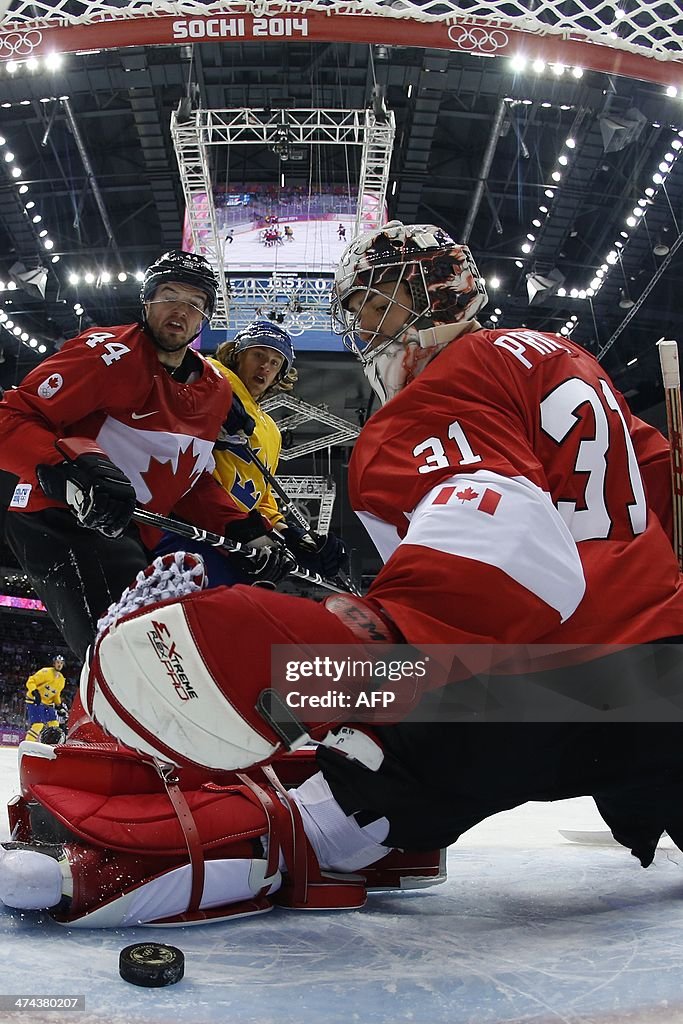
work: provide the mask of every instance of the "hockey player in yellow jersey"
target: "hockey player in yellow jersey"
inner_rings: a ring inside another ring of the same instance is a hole
[[[230,340],[220,345],[210,362],[228,379],[233,390],[233,406],[225,428],[214,449],[215,469],[214,475],[235,503],[248,512],[256,511],[266,518],[302,567],[330,578],[347,566],[348,558],[344,543],[333,534],[319,535],[288,524],[278,505],[270,483],[251,456],[252,451],[271,476],[276,473],[281,449],[281,435],[275,420],[260,406],[264,399],[278,391],[290,392],[299,377],[293,365],[295,357],[291,337],[282,327],[266,320],[255,320]],[[205,544],[172,538],[167,535],[155,553],[162,554],[179,548],[200,553],[204,559],[210,586],[249,582],[230,558]]]
[[[32,741],[38,740],[42,731],[45,726],[59,727],[58,711],[63,711],[62,692],[65,685],[65,678],[63,674],[64,660],[63,655],[57,654],[52,660],[52,665],[41,668],[26,680],[27,695],[26,700],[27,706],[28,728],[25,739]]]
[[[293,366],[295,356],[291,338],[285,329],[267,320],[256,320],[237,334],[233,340],[222,344],[211,361],[229,380],[235,397],[241,402],[244,413],[254,421],[254,428],[249,437],[249,445],[222,446],[220,440],[214,450],[216,465],[215,475],[238,506],[250,511],[255,508],[269,521],[302,567],[331,578],[349,563],[346,548],[342,541],[333,534],[319,535],[288,524],[279,508],[270,484],[249,454],[252,450],[271,475],[276,473],[281,446],[281,435],[276,423],[261,407],[263,400],[275,391],[291,391],[299,376]]]
[[[249,439],[249,447],[272,474],[276,474],[281,447],[281,434],[273,418],[261,408],[261,401],[277,391],[290,392],[299,377],[293,366],[294,349],[288,332],[269,321],[255,321],[229,341],[221,344],[211,362],[229,381],[247,414],[255,424]],[[235,445],[213,450],[217,469],[214,474],[234,501],[248,512],[255,508],[274,526],[284,528],[286,524],[270,485],[250,456],[246,446]]]

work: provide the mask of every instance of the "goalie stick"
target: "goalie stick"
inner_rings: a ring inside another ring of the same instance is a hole
[[[667,422],[670,447],[673,513],[673,545],[679,564],[683,569],[683,414],[681,400],[681,389],[678,347],[675,340],[661,339],[658,343],[658,347],[664,387]]]

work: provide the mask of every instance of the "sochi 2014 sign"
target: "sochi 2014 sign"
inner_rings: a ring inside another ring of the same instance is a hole
[[[178,42],[189,42],[219,39],[306,38],[309,34],[309,20],[305,17],[278,17],[258,18],[232,17],[211,17],[207,18],[190,18],[173,20],[173,39]]]
[[[243,42],[264,40],[362,43],[431,48],[464,52],[482,57],[513,56],[522,50],[530,61],[538,57],[548,63],[563,63],[663,84],[679,85],[681,73],[680,60],[653,60],[645,53],[620,50],[591,41],[570,29],[562,34],[539,34],[519,28],[512,20],[454,16],[444,21],[419,21],[414,19],[357,14],[334,14],[329,10],[306,10],[262,17],[238,10],[188,17],[163,15],[131,16],[135,11],[99,5],[93,0],[89,23],[65,24],[57,19],[17,22],[5,21],[0,32],[0,61],[21,60],[54,52],[81,52],[146,45],[178,45],[216,41]]]

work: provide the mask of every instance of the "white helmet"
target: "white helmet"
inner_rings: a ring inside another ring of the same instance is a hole
[[[332,305],[333,329],[343,336],[343,344],[360,359],[367,377],[381,401],[385,402],[414,379],[438,350],[446,343],[431,329],[473,318],[488,299],[485,287],[468,247],[456,243],[444,230],[433,225],[404,225],[396,220],[353,240],[342,254],[335,276]],[[359,340],[360,313],[366,301],[378,291],[378,285],[392,283],[395,288],[387,296],[389,303],[376,329],[363,342]],[[390,309],[397,305],[405,311],[405,320],[397,333],[378,343],[377,338],[386,338],[382,326]],[[400,285],[407,286],[411,301],[411,307],[399,301]],[[361,292],[361,300],[357,310],[349,310],[348,304],[352,294]]]

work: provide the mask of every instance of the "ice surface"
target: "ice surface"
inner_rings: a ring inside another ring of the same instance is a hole
[[[261,242],[262,228],[235,229],[234,242],[224,247],[226,270],[228,274],[239,272],[256,275],[275,272],[286,276],[304,272],[309,275],[334,273],[343,250],[355,234],[355,219],[347,215],[342,215],[332,220],[289,221],[283,220],[277,225],[282,235],[285,224],[289,223],[293,231],[293,240],[284,239],[280,244],[266,246]],[[338,223],[343,223],[346,229],[346,238],[340,239],[338,235]]]
[[[449,851],[449,881],[434,889],[371,896],[365,909],[351,912],[308,913],[279,910],[258,917],[214,925],[177,929],[143,928],[110,932],[67,930],[43,915],[0,909],[0,994],[85,994],[85,1012],[0,1012],[0,1020],[84,1024],[340,1024],[518,1024],[674,1024],[683,1021],[683,856],[669,843],[660,847],[654,865],[644,872],[624,848],[577,846],[562,840],[557,828],[588,829],[603,827],[590,799],[531,805],[496,816],[473,830]],[[123,945],[151,939],[178,945],[186,954],[186,979],[167,989],[139,989],[119,979],[117,958]],[[16,749],[0,748],[0,802],[17,789]]]

